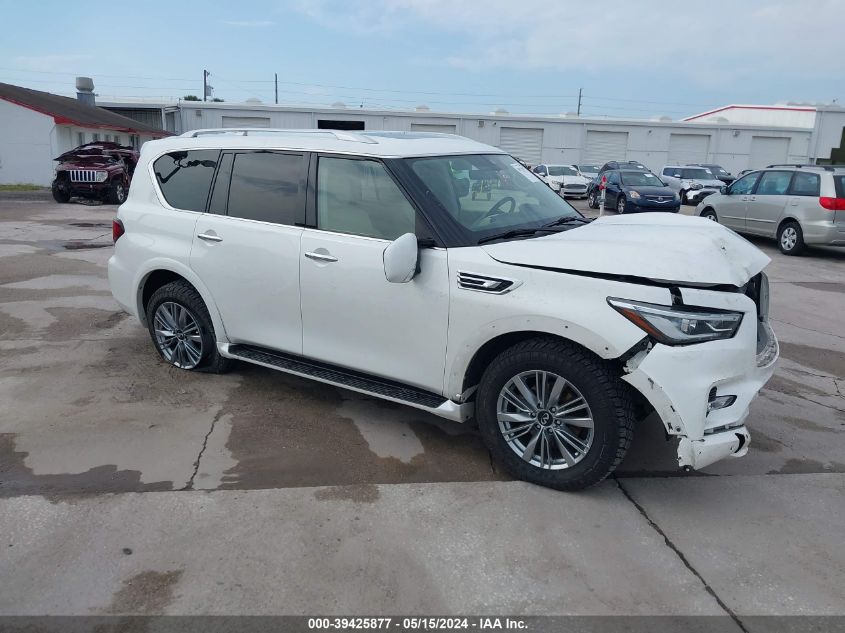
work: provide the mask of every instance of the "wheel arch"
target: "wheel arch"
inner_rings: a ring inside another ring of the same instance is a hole
[[[787,215],[779,220],[775,233],[775,237],[777,237],[783,227],[788,223],[795,223],[799,225],[799,227],[803,229],[799,220],[793,216]]]
[[[139,318],[143,325],[147,326],[146,309],[148,300],[157,289],[168,283],[181,279],[191,285],[200,295],[207,308],[213,324],[218,341],[227,341],[225,326],[210,292],[194,272],[184,265],[174,261],[166,260],[153,260],[143,272],[138,275],[138,279],[135,285],[136,291],[136,302]]]
[[[459,382],[455,384],[462,394],[478,384],[486,368],[495,357],[512,346],[530,339],[539,338],[551,338],[577,346],[599,359],[617,362],[614,357],[619,355],[614,354],[609,346],[602,346],[601,350],[593,349],[577,336],[567,336],[560,333],[547,330],[530,329],[526,328],[499,333],[489,338],[480,345],[471,356],[467,354],[467,359],[458,375]]]

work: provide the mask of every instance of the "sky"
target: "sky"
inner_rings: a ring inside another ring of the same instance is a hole
[[[576,111],[581,88],[581,116],[648,118],[666,116],[676,119],[731,103],[770,104],[786,102],[842,103],[845,98],[845,69],[840,48],[845,12],[844,0],[712,0],[692,3],[657,0],[606,0],[594,3],[563,0],[267,0],[232,2],[179,0],[108,3],[0,0],[5,29],[0,44],[0,81],[72,96],[76,75],[92,76],[99,98],[202,96],[202,69],[208,69],[215,96],[231,103],[251,98],[274,102],[274,72],[279,77],[279,104],[329,105],[339,101],[352,108],[409,109],[425,104],[434,111],[488,113],[500,108],[515,114],[562,114]]]

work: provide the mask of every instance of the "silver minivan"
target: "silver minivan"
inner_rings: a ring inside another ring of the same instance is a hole
[[[776,238],[780,250],[786,255],[797,255],[804,251],[807,245],[845,246],[845,166],[799,165],[771,165],[764,169],[749,173],[701,201],[695,210],[697,214],[719,222],[738,232]]]

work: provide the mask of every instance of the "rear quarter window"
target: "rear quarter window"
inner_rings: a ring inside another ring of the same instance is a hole
[[[155,177],[163,196],[169,205],[177,209],[204,212],[212,179],[219,159],[220,150],[191,150],[173,152],[163,155],[154,162],[153,166]]]
[[[834,177],[835,189],[837,198],[845,198],[845,175],[835,175]]]
[[[820,194],[820,178],[819,174],[795,171],[789,192],[790,195],[801,196],[807,196],[818,197]]]

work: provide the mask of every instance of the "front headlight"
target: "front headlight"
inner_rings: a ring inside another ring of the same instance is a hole
[[[109,174],[105,171],[97,171],[96,176],[97,183],[98,182],[105,182]]]
[[[635,200],[640,198],[642,196],[636,191],[631,191],[629,195],[630,195],[631,199],[633,199]]]
[[[690,185],[690,189],[697,190],[702,188],[703,186],[702,184],[698,183],[691,183]]]
[[[608,297],[607,301],[616,310],[659,342],[668,345],[684,345],[715,340],[733,338],[742,320],[742,313],[705,308],[685,306],[668,306]]]

